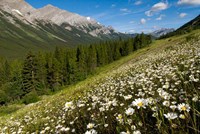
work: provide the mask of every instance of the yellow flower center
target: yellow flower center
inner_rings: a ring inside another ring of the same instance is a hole
[[[142,104],[144,103],[140,102],[136,105],[140,107],[144,105]]]
[[[181,108],[182,111],[186,111],[186,107],[184,106],[182,107]]]
[[[121,119],[122,119],[122,115],[119,115],[118,118]]]

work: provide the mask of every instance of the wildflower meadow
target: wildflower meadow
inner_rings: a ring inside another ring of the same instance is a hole
[[[186,41],[167,46],[159,51],[151,51],[132,60],[125,65],[121,66],[116,70],[111,70],[109,74],[104,78],[87,87],[87,89],[82,91],[72,99],[71,95],[67,97],[63,95],[51,97],[51,102],[43,101],[29,105],[29,111],[18,116],[12,116],[0,121],[0,133],[5,134],[9,133],[16,134],[53,134],[57,133],[62,134],[69,134],[73,133],[78,134],[150,134],[158,133],[165,134],[196,134],[200,133],[200,49],[200,38],[196,36],[196,40]]]

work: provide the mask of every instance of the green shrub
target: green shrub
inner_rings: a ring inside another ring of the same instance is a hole
[[[40,100],[39,99],[39,98],[36,92],[37,91],[33,91],[25,95],[23,99],[23,103],[26,104],[34,103]]]

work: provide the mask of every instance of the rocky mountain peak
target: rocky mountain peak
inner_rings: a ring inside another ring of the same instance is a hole
[[[37,26],[37,22],[41,20],[43,22],[55,24],[59,26],[63,24],[67,24],[77,28],[78,29],[83,31],[83,32],[91,34],[93,36],[97,36],[100,34],[110,34],[115,31],[112,27],[106,27],[102,25],[92,18],[88,17],[82,16],[78,14],[63,10],[50,4],[47,5],[41,8],[37,9],[34,8],[25,1],[23,0],[0,0],[0,8],[7,12],[8,12],[12,14],[21,20],[21,21],[30,23]]]
[[[29,12],[33,12],[35,9],[33,7],[23,0],[0,0],[0,4],[2,8],[5,8],[3,9],[10,13],[14,10],[14,11],[18,11],[22,14],[26,16],[26,14],[27,16]]]

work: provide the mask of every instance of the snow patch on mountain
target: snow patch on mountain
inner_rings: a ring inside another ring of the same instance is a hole
[[[13,10],[12,8],[12,12],[15,12],[22,16],[24,15],[18,10],[14,9]]]

